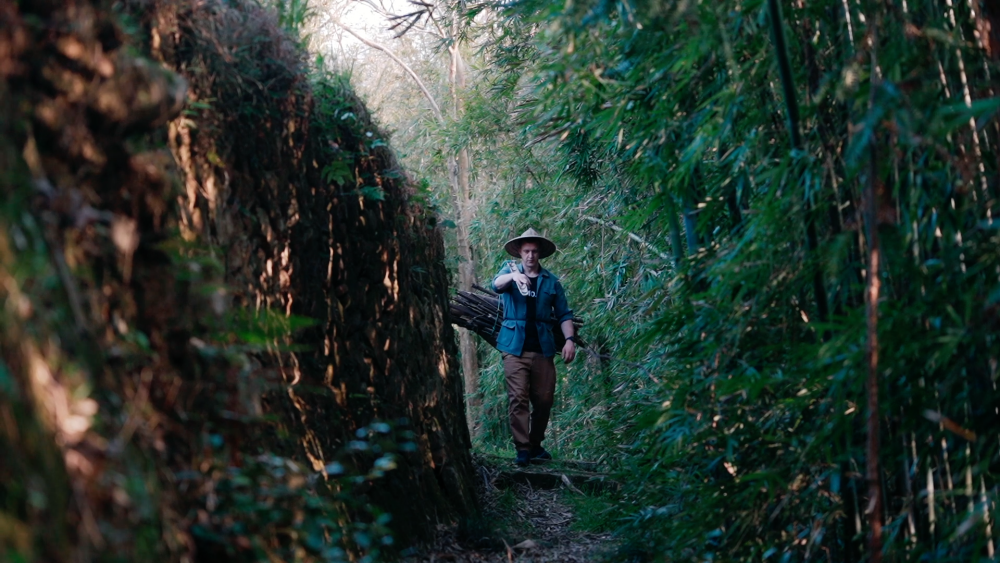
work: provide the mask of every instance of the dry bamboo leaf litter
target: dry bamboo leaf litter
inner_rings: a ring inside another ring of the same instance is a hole
[[[486,486],[482,491],[485,514],[492,520],[505,519],[509,523],[496,545],[483,547],[460,537],[455,527],[441,527],[437,540],[418,554],[404,559],[408,563],[424,563],[438,561],[453,561],[461,563],[486,562],[494,563],[509,562],[536,563],[586,563],[607,560],[600,555],[611,550],[612,544],[611,534],[595,534],[573,530],[572,525],[575,519],[573,508],[562,502],[559,490],[534,488],[528,483],[512,483],[502,490],[493,485],[500,471],[481,468]],[[514,498],[514,506],[504,507],[500,497],[506,493],[507,499]]]

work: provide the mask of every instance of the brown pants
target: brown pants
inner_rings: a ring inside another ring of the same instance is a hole
[[[534,352],[523,352],[521,357],[503,353],[503,360],[509,404],[509,418],[514,444],[518,451],[541,446],[549,419],[554,396],[556,374],[553,359]],[[529,401],[532,408],[529,416]]]

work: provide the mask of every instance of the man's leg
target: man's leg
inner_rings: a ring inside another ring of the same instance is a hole
[[[547,358],[540,354],[536,354],[532,359],[532,364],[529,394],[532,407],[530,425],[529,440],[531,448],[540,448],[542,443],[549,420],[554,398],[556,375],[553,358]]]
[[[517,450],[526,450],[530,448],[529,431],[529,376],[531,369],[531,359],[510,354],[503,354],[503,360],[509,405],[509,419],[514,445]]]

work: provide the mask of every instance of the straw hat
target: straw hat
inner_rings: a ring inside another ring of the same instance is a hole
[[[512,239],[505,243],[504,248],[511,255],[520,259],[519,248],[521,243],[530,241],[535,242],[539,245],[539,259],[547,258],[556,252],[556,245],[550,240],[542,235],[532,228],[528,228],[521,236]]]

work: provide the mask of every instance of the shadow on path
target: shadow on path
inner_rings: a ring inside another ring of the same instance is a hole
[[[572,480],[560,477],[561,472],[533,466],[526,470],[519,470],[510,465],[498,465],[494,463],[479,465],[483,520],[473,525],[442,527],[435,543],[404,560],[408,563],[455,562],[523,562],[543,563],[557,562],[576,563],[606,561],[614,546],[611,533],[594,533],[580,530],[575,524],[581,519],[570,498],[589,494],[573,484]],[[547,473],[556,474],[556,479],[541,479],[535,476]]]

